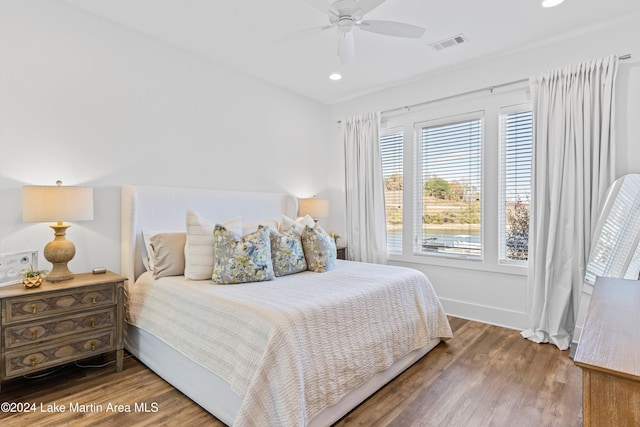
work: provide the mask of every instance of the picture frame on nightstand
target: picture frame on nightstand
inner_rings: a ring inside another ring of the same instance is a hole
[[[0,287],[14,284],[22,282],[22,272],[26,269],[31,268],[37,271],[38,267],[38,250],[33,250],[31,251],[25,251],[6,253],[0,254]]]

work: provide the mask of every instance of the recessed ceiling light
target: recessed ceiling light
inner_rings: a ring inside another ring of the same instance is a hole
[[[548,8],[557,6],[557,5],[561,4],[564,0],[543,0],[542,3],[542,7]]]
[[[338,73],[332,73],[329,77],[330,80],[336,81],[341,79],[342,77],[342,75]]]

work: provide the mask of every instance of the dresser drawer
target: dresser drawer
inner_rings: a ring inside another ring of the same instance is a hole
[[[99,333],[89,334],[85,334],[65,340],[60,340],[53,344],[40,346],[6,353],[3,358],[3,362],[5,369],[5,378],[10,378],[23,375],[67,362],[103,353],[115,349],[115,330],[107,330]]]
[[[103,328],[116,328],[116,307],[112,307],[103,309],[52,318],[48,318],[28,323],[22,323],[7,327],[3,331],[5,348],[10,349],[26,345],[32,345],[46,341],[50,339],[61,338],[73,334],[87,332]]]
[[[19,321],[25,321],[38,319],[44,317],[85,309],[89,307],[96,307],[116,304],[116,298],[115,287],[112,283],[106,285],[62,291],[58,291],[8,298],[3,300],[5,315],[5,325]]]

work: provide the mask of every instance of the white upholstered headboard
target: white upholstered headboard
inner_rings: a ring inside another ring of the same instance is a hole
[[[131,285],[144,270],[142,260],[142,231],[186,231],[186,209],[196,210],[201,216],[213,222],[222,221],[235,216],[240,216],[244,222],[255,222],[267,219],[280,219],[282,214],[295,218],[297,214],[297,199],[291,194],[229,191],[206,189],[142,186],[123,186],[121,194],[121,273],[126,276]]]

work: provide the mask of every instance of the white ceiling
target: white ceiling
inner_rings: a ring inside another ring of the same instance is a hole
[[[548,42],[553,39],[593,26],[640,13],[640,0],[567,0],[558,7],[547,9],[540,7],[540,0],[389,0],[368,14],[365,18],[404,22],[426,28],[426,34],[420,39],[404,39],[355,30],[356,53],[354,63],[341,65],[336,54],[336,28],[295,38],[289,36],[303,30],[327,24],[328,18],[303,0],[65,0],[70,4],[237,70],[245,72],[318,101],[329,104],[400,83],[440,69],[529,46]],[[434,50],[429,44],[463,32],[470,42],[439,51]],[[328,74],[338,71],[344,78],[337,82],[329,81]]]

